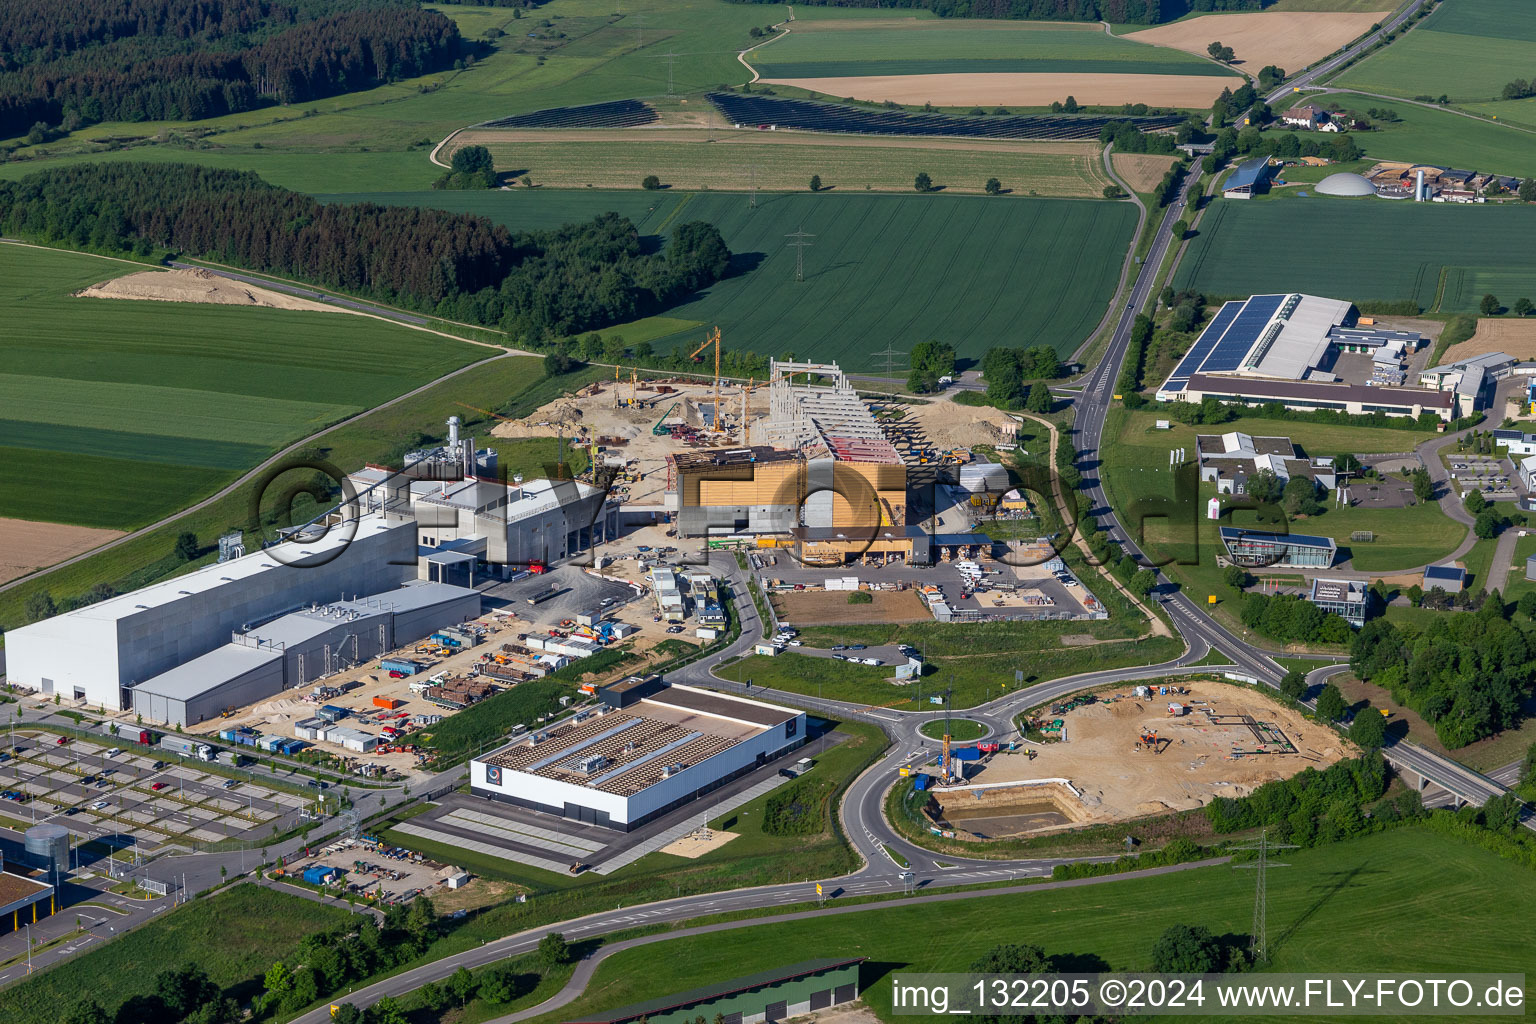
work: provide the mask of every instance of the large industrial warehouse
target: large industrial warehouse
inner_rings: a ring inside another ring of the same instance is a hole
[[[6,636],[7,678],[11,683],[117,710],[133,707],[131,688],[231,642],[231,635],[249,630],[251,625],[299,608],[391,591],[417,575],[417,546],[414,524],[369,516],[332,529],[316,540],[286,542],[9,631]]]
[[[1419,416],[1427,411],[1446,421],[1472,412],[1480,395],[1402,386],[1404,359],[1424,342],[1417,333],[1348,325],[1353,308],[1349,302],[1295,293],[1260,295],[1224,303],[1156,394],[1157,400],[1199,403],[1208,397],[1227,403],[1252,405],[1275,404],[1298,410],[1332,410],[1353,414],[1381,413],[1394,416]],[[1345,373],[1336,365],[1346,352],[1363,364],[1357,372]]]
[[[149,722],[186,726],[217,717],[222,711],[271,697],[285,689],[304,686],[333,672],[356,665],[423,638],[443,626],[466,621],[481,614],[480,593],[445,583],[412,583],[386,593],[291,612],[244,633],[235,633],[227,644],[135,686],[131,689],[132,709]]]
[[[599,712],[534,735],[471,762],[471,791],[477,795],[578,821],[627,832],[801,745],[807,736],[804,712],[685,686],[670,685],[655,676],[627,679],[600,690],[603,707]]]

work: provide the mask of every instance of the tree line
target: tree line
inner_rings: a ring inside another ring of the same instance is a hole
[[[1221,11],[1261,11],[1276,0],[809,0],[811,5],[836,7],[909,9],[928,10],[941,17],[1065,21],[1104,21],[1123,24],[1156,24],[1175,20],[1189,13]],[[746,3],[777,3],[779,0],[734,0]]]
[[[60,128],[67,131],[98,121],[197,120],[276,103],[297,103],[367,88],[453,66],[464,45],[453,20],[404,0],[301,0],[285,4],[251,0],[203,0],[195,5],[168,0],[33,0],[0,9],[0,138]]]
[[[153,165],[124,162],[53,168],[0,186],[0,230],[12,235],[110,252],[168,250],[310,282],[446,318],[501,328],[516,340],[533,342],[651,315],[725,276],[732,256],[714,225],[696,221],[677,225],[664,252],[645,252],[635,225],[615,212],[549,230],[515,233],[482,217],[436,210],[362,203],[322,204],[305,195],[272,186],[253,173],[214,169],[191,164]]]

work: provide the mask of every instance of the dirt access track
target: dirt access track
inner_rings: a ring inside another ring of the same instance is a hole
[[[1338,50],[1389,15],[1390,11],[1350,13],[1344,12],[1269,12],[1210,14],[1126,34],[1125,39],[1182,50],[1201,56],[1208,56],[1207,47],[1213,40],[1233,48],[1237,58],[1236,67],[1255,76],[1266,65],[1275,65],[1293,74]]]
[[[1216,796],[1239,797],[1265,782],[1291,777],[1308,767],[1322,769],[1351,753],[1347,744],[1331,731],[1247,688],[1213,681],[1183,682],[1190,694],[1143,698],[1132,697],[1132,684],[1101,696],[1100,702],[1056,715],[1048,707],[1035,714],[1048,722],[1059,717],[1065,725],[1063,742],[1020,744],[1039,751],[1033,761],[1023,752],[995,754],[965,779],[965,787],[1048,779],[1067,779],[1075,793],[1061,785],[948,790],[935,793],[947,819],[961,838],[993,838],[1084,824],[1112,822],[1202,806]],[[1278,729],[1296,750],[1289,753],[1236,753],[1257,750],[1259,743],[1243,716]],[[1140,736],[1155,731],[1158,737],[1157,753],[1140,745]],[[1180,717],[1169,717],[1169,702],[1185,704],[1191,711]]]
[[[1071,96],[1084,105],[1117,105],[1133,101],[1167,107],[1202,108],[1210,106],[1225,88],[1241,83],[1240,79],[1206,75],[1093,74],[1075,73],[974,73],[950,74],[763,79],[766,83],[803,89],[834,97],[913,104],[931,103],[940,106],[1000,105],[1038,108]]]
[[[74,294],[78,297],[238,305],[325,312],[347,312],[337,307],[254,286],[202,270],[175,269],[167,271],[144,271],[94,284]]]
[[[95,548],[123,535],[122,531],[7,518],[0,518],[0,583],[7,582]]]

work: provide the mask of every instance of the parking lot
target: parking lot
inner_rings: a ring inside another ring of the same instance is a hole
[[[318,866],[337,870],[337,881],[333,884],[337,891],[367,898],[380,906],[408,903],[420,894],[435,896],[439,890],[445,888],[448,877],[460,874],[460,869],[431,860],[401,848],[364,838],[342,838],[306,856],[288,859],[271,877],[301,877],[306,869]]]
[[[202,762],[179,760],[174,754],[152,748],[123,752],[109,745],[42,732],[16,732],[16,747],[7,747],[0,763],[0,791],[19,793],[23,798],[0,801],[0,813],[22,828],[47,819],[65,825],[81,841],[100,839],[151,854],[168,845],[265,836],[289,827],[310,798],[209,771]]]
[[[1448,468],[1459,493],[1464,496],[1471,490],[1479,490],[1485,498],[1492,500],[1512,500],[1516,498],[1518,489],[1510,465],[1506,460],[1485,456],[1467,456],[1457,455],[1447,459]]]

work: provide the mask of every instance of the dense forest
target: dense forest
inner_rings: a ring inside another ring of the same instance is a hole
[[[32,0],[0,4],[0,138],[26,134],[36,125],[67,130],[98,121],[195,120],[272,104],[305,102],[450,67],[461,55],[462,42],[453,20],[404,0]]]
[[[1508,620],[1503,600],[1488,600],[1478,612],[1441,615],[1421,626],[1401,626],[1382,619],[1370,620],[1352,641],[1351,666],[1358,678],[1383,687],[1433,725],[1442,744],[1453,749],[1518,725],[1523,717],[1522,707],[1536,680],[1536,654],[1527,633]]]
[[[162,248],[258,271],[299,278],[354,294],[463,321],[501,327],[518,339],[534,342],[648,316],[721,279],[732,257],[715,226],[700,221],[676,225],[664,252],[646,252],[634,224],[614,213],[547,231],[514,233],[484,218],[435,210],[367,204],[322,204],[305,195],[272,186],[254,174],[185,164],[153,165],[125,162],[61,167],[0,184],[0,233],[104,251],[134,251],[143,256]]]
[[[1278,0],[803,0],[813,5],[823,6],[930,10],[940,17],[1014,19],[1067,21],[1103,21],[1122,24],[1155,24],[1172,21],[1192,12],[1237,11],[1260,11]],[[779,4],[780,0],[735,0],[739,2]]]

